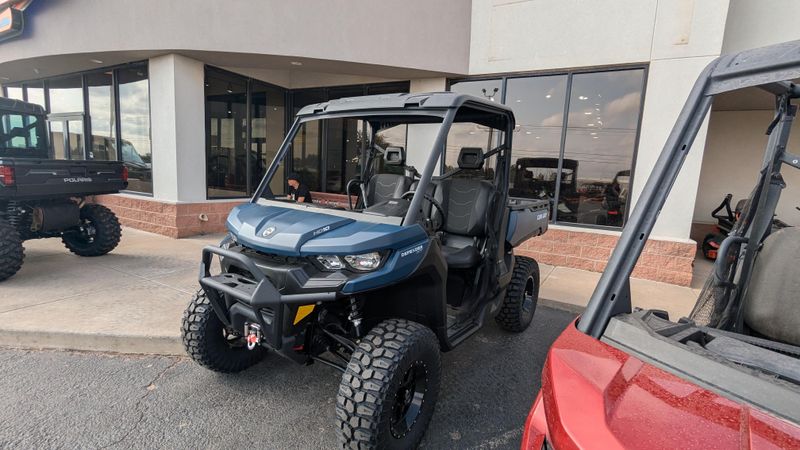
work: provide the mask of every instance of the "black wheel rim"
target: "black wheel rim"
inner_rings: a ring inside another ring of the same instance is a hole
[[[77,234],[81,242],[88,244],[92,244],[94,241],[97,234],[97,229],[90,220],[83,220],[81,225]]]
[[[535,290],[535,283],[533,277],[528,277],[522,296],[521,309],[521,318],[524,324],[532,320],[535,308],[536,295]]]
[[[410,432],[420,415],[423,406],[428,385],[428,374],[425,365],[422,361],[416,361],[412,366],[407,369],[402,378],[396,394],[392,409],[391,432],[395,438],[402,438]]]

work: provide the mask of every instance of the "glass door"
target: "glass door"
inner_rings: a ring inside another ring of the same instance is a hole
[[[85,150],[84,113],[57,113],[48,115],[48,120],[50,124],[51,140],[55,159],[79,160],[83,160],[87,159]]]

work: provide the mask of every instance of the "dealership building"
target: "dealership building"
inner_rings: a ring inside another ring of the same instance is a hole
[[[223,230],[228,211],[253,193],[289,128],[294,114],[306,105],[349,96],[449,90],[469,93],[510,106],[516,114],[512,195],[553,199],[551,231],[526,243],[521,250],[545,263],[601,272],[698,74],[719,55],[800,37],[788,0],[396,0],[224,1],[198,0],[0,1],[0,83],[3,95],[43,105],[48,113],[55,158],[126,161],[131,176],[128,192],[95,199],[113,209],[126,226],[178,238]],[[695,142],[635,272],[636,277],[689,286],[697,244],[713,222],[710,213],[729,191],[736,199],[747,196],[754,183],[773,109],[769,99],[753,89],[719,97]],[[320,202],[335,201],[344,195],[346,180],[354,176],[358,129],[331,121],[305,132],[293,146],[292,165]],[[791,225],[800,214],[785,194],[778,214]],[[415,143],[407,135],[395,138],[410,149]]]

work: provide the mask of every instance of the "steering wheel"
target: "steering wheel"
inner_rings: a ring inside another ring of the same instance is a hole
[[[444,227],[446,219],[446,215],[443,206],[434,198],[428,194],[423,194],[423,198],[429,201],[438,211],[441,217],[441,220],[436,222],[433,227],[432,231],[436,232],[440,230]],[[400,198],[405,199],[408,197],[412,197],[417,191],[408,191],[403,193]],[[432,216],[430,221],[433,223]]]

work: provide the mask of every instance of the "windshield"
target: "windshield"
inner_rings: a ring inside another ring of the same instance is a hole
[[[47,142],[45,121],[43,117],[24,113],[0,111],[0,156],[42,158],[47,157]]]
[[[260,199],[296,203],[310,207],[347,210],[379,216],[404,217],[413,195],[413,187],[427,166],[442,119],[434,116],[412,117],[366,116],[307,120],[299,123],[294,134],[287,139],[291,147],[273,163]],[[433,162],[438,166],[438,157]]]

